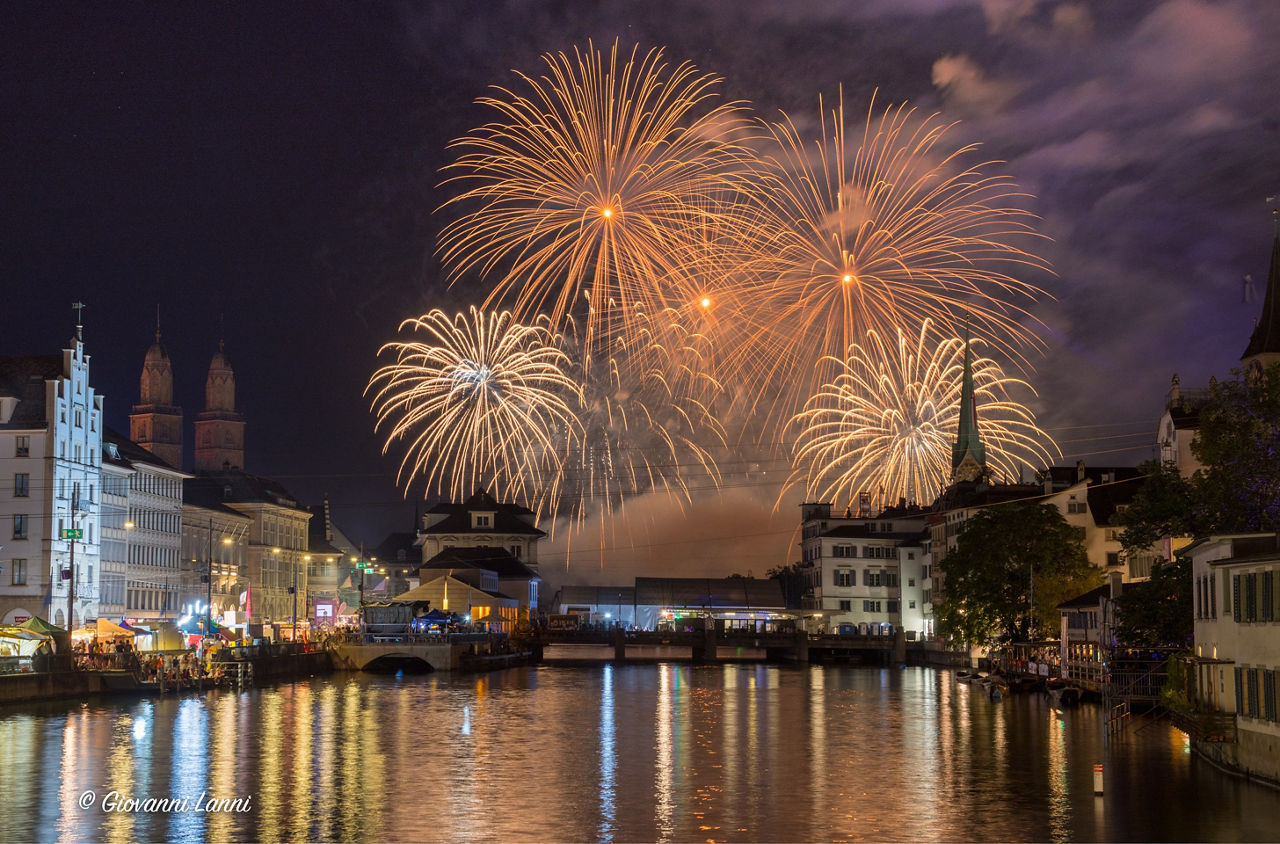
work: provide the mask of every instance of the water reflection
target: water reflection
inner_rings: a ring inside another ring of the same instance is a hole
[[[0,710],[0,743],[23,766],[0,766],[0,786],[8,802],[0,815],[0,840],[121,841],[180,840],[658,840],[662,841],[1272,839],[1271,819],[1280,815],[1280,794],[1226,778],[1187,755],[1182,737],[1160,725],[1130,732],[1108,745],[1096,708],[1052,711],[1041,696],[1014,696],[995,703],[943,672],[829,667],[786,668],[751,665],[519,669],[481,677],[380,677],[351,675],[241,692]],[[213,797],[253,796],[249,813],[143,814],[82,810],[77,803],[85,789],[137,798],[208,794]],[[1096,801],[1092,794],[1092,764],[1107,765],[1107,795]]]

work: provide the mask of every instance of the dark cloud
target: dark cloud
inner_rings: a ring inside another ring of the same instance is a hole
[[[1279,4],[1242,0],[872,0],[742,0],[599,2],[508,0],[490,3],[245,5],[20,6],[7,9],[0,146],[0,272],[10,293],[0,354],[57,349],[71,331],[71,300],[86,300],[89,344],[110,423],[124,427],[158,304],[188,414],[199,410],[205,369],[219,337],[226,338],[249,419],[250,468],[281,475],[305,498],[330,491],[343,519],[369,538],[412,517],[392,483],[395,461],[381,457],[362,391],[378,349],[405,316],[478,299],[484,288],[472,280],[448,289],[432,256],[448,142],[489,117],[474,101],[490,85],[512,83],[512,69],[538,74],[540,54],[596,42],[664,46],[672,63],[687,60],[723,77],[726,97],[748,100],[769,120],[785,109],[802,129],[817,124],[819,94],[831,99],[842,85],[847,104],[858,114],[875,91],[883,104],[905,100],[950,122],[954,143],[974,142],[1032,195],[1057,277],[1037,280],[1054,296],[1034,309],[1045,325],[1045,356],[1033,360],[1041,424],[1074,441],[1067,455],[1125,462],[1145,457],[1171,373],[1193,386],[1236,365],[1260,303],[1243,301],[1243,275],[1264,279],[1271,227],[1263,197],[1280,192]],[[648,547],[670,535],[723,537],[749,507],[729,483],[732,514],[702,521],[653,511],[645,529]],[[714,543],[710,557],[720,570],[765,569]],[[792,540],[784,536],[751,544],[750,552],[788,559]],[[1150,438],[1096,439],[1137,420],[1149,420]],[[772,494],[754,503],[770,512]]]

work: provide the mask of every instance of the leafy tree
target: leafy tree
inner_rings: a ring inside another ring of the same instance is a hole
[[[1216,531],[1252,531],[1280,529],[1280,364],[1274,364],[1260,372],[1235,379],[1211,384],[1209,398],[1199,410],[1199,429],[1191,450],[1205,467],[1193,480],[1202,517]]]
[[[1002,641],[1030,641],[1055,634],[1061,624],[1057,604],[1102,585],[1103,575],[1089,562],[1081,537],[1054,505],[1027,503],[988,508],[964,523],[958,537],[958,547],[944,558],[940,566],[945,578],[943,596],[938,612],[940,632],[954,640],[986,645]],[[1034,584],[1034,625],[1030,617],[1032,580]]]
[[[1181,476],[1175,463],[1147,461],[1137,467],[1147,476],[1127,508],[1117,511],[1112,518],[1112,522],[1124,528],[1120,538],[1126,557],[1147,551],[1165,537],[1193,535],[1199,531],[1203,520],[1197,500],[1197,489],[1192,481]]]
[[[802,607],[802,601],[807,588],[807,580],[801,563],[797,562],[789,565],[777,566],[766,571],[766,577],[778,580],[783,594],[785,606],[791,609],[798,609]]]
[[[1186,556],[1154,564],[1149,581],[1127,584],[1117,600],[1115,635],[1121,645],[1132,648],[1167,648],[1189,649],[1194,632],[1191,563]]]

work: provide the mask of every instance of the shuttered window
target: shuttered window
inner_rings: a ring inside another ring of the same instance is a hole
[[[1232,575],[1232,615],[1237,623],[1241,621],[1241,575]]]
[[[1243,670],[1237,667],[1233,669],[1234,679],[1234,687],[1235,711],[1238,716],[1244,714],[1244,694],[1242,678]]]
[[[1262,683],[1264,711],[1264,717],[1268,720],[1273,722],[1277,720],[1275,671],[1271,670],[1264,670]]]
[[[1273,607],[1274,575],[1274,571],[1266,571],[1261,574],[1261,593],[1260,620],[1264,622],[1269,622],[1273,620]]]

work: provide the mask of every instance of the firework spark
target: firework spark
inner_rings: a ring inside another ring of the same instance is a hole
[[[914,341],[898,329],[896,348],[886,344],[877,332],[869,332],[865,343],[851,346],[847,361],[831,361],[841,371],[832,383],[821,389],[789,423],[798,436],[793,449],[794,472],[790,484],[804,483],[809,500],[855,501],[859,493],[868,492],[884,507],[901,499],[924,504],[932,501],[951,479],[952,442],[958,427],[966,343],[954,337],[936,341],[931,326],[925,324]],[[1052,438],[1036,425],[1033,412],[1008,396],[1010,389],[1032,389],[1022,380],[1006,377],[994,361],[979,357],[972,364],[979,433],[985,444],[988,467],[1007,480],[1018,478],[1020,466],[1043,467],[1060,454]]]
[[[738,358],[752,383],[789,385],[780,392],[754,402],[775,424],[796,413],[821,384],[830,383],[847,348],[871,331],[888,338],[929,318],[939,340],[968,326],[998,351],[1023,361],[1020,349],[1039,341],[1020,321],[1028,316],[1021,306],[1042,294],[1038,288],[1009,274],[1019,269],[1046,270],[1045,262],[1015,244],[1034,234],[1031,214],[1016,207],[1023,196],[1007,178],[982,174],[988,164],[965,164],[973,146],[947,150],[946,127],[929,118],[919,122],[907,106],[889,107],[877,117],[872,102],[860,135],[846,139],[843,101],[830,114],[811,156],[789,117],[771,127],[778,152],[766,158],[774,171],[775,189],[758,193],[772,222],[754,229],[761,233],[747,279],[729,300],[738,304],[734,315],[750,336]]]
[[[393,353],[396,361],[375,371],[365,392],[372,392],[377,427],[389,426],[383,453],[402,441],[407,444],[397,480],[422,476],[428,489],[460,500],[480,485],[492,489],[495,495],[525,502],[537,512],[547,512],[557,507],[564,436],[580,435],[574,407],[582,400],[579,386],[567,375],[568,359],[559,347],[559,338],[544,327],[518,324],[509,312],[485,313],[473,307],[452,317],[440,310],[403,322],[399,328],[426,334],[426,341],[410,340],[385,344],[378,353]]]
[[[562,484],[563,514],[580,526],[591,516],[605,526],[610,515],[621,509],[628,497],[659,490],[679,501],[690,501],[691,484],[718,485],[720,476],[712,450],[725,444],[724,432],[712,408],[721,391],[702,363],[707,351],[704,338],[690,330],[674,311],[665,311],[656,318],[639,317],[643,326],[630,340],[614,336],[607,355],[599,345],[592,353],[597,359],[594,364],[584,360],[585,348],[574,331],[566,332],[566,345],[574,362],[571,372],[583,387],[582,435],[570,443]]]
[[[615,43],[607,58],[589,44],[585,51],[544,55],[547,73],[539,79],[519,74],[525,93],[503,89],[478,101],[498,111],[500,118],[453,142],[461,156],[445,170],[467,189],[450,202],[473,209],[444,228],[439,253],[454,282],[468,272],[502,273],[484,306],[508,302],[519,320],[546,312],[555,330],[566,330],[568,317],[581,321],[586,351],[615,331],[638,332],[640,314],[654,314],[696,296],[686,256],[696,253],[693,241],[710,229],[735,231],[733,207],[741,192],[749,190],[753,157],[743,144],[749,123],[740,104],[720,102],[714,89],[719,80],[686,62],[670,70],[658,49],[626,56]]]

